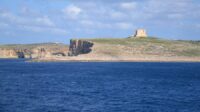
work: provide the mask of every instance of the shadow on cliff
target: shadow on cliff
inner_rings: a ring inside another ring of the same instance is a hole
[[[20,58],[25,58],[25,56],[24,52],[18,51],[16,53],[19,59]]]
[[[92,50],[92,48],[94,44],[92,42],[84,40],[70,40],[70,44],[68,56],[78,56],[80,54],[87,54],[91,52]]]

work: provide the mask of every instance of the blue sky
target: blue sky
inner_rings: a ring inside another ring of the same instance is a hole
[[[137,28],[143,28],[147,30],[149,36],[154,36],[169,39],[198,40],[200,40],[200,0],[0,0],[0,44],[26,43],[49,42],[57,42],[68,43],[70,38],[82,38],[111,37],[126,37],[133,34]]]

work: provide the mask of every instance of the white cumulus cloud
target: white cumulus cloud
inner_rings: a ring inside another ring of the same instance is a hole
[[[40,24],[43,24],[47,26],[55,26],[55,24],[46,16],[42,17],[36,18],[36,22]]]
[[[131,23],[121,22],[117,23],[116,22],[116,27],[120,29],[129,29],[133,27]]]
[[[70,5],[68,6],[61,11],[67,16],[67,17],[72,19],[76,19],[78,16],[82,11],[82,9],[77,6],[74,5]]]
[[[120,4],[120,7],[124,9],[131,10],[135,8],[136,8],[137,4],[136,2],[124,2]]]

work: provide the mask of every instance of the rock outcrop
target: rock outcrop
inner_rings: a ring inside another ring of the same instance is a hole
[[[90,48],[94,45],[93,44],[91,41],[83,40],[70,40],[70,44],[68,56],[76,56],[80,54],[86,54],[90,52],[91,52],[92,49]]]
[[[13,58],[17,58],[18,56],[17,52],[13,49],[7,48],[0,48],[0,57],[6,57]]]
[[[68,46],[67,46],[63,44],[51,43],[47,43],[43,44],[37,44],[21,45],[8,45],[0,46],[0,57],[5,58],[38,58],[53,57],[57,57],[66,56],[68,52]]]

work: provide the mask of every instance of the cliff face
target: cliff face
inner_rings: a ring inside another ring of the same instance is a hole
[[[93,45],[94,44],[90,41],[82,40],[70,40],[70,44],[69,51],[68,55],[71,56],[76,56],[80,54],[86,54],[90,52],[91,52],[91,48]]]
[[[13,49],[0,48],[0,57],[6,57],[13,58],[17,58],[18,56],[17,57],[17,52]]]
[[[59,57],[66,56],[68,52],[68,46],[67,46],[63,44],[49,43],[45,43],[47,44],[37,44],[21,45],[1,45],[0,48],[0,57],[3,58],[37,58],[54,57]]]
[[[47,58],[41,58],[33,60],[34,61],[196,61],[200,62],[200,42],[198,41],[183,41],[167,40],[148,37],[149,38],[103,38],[89,39],[71,40],[70,43],[68,55],[70,55],[65,57]]]

